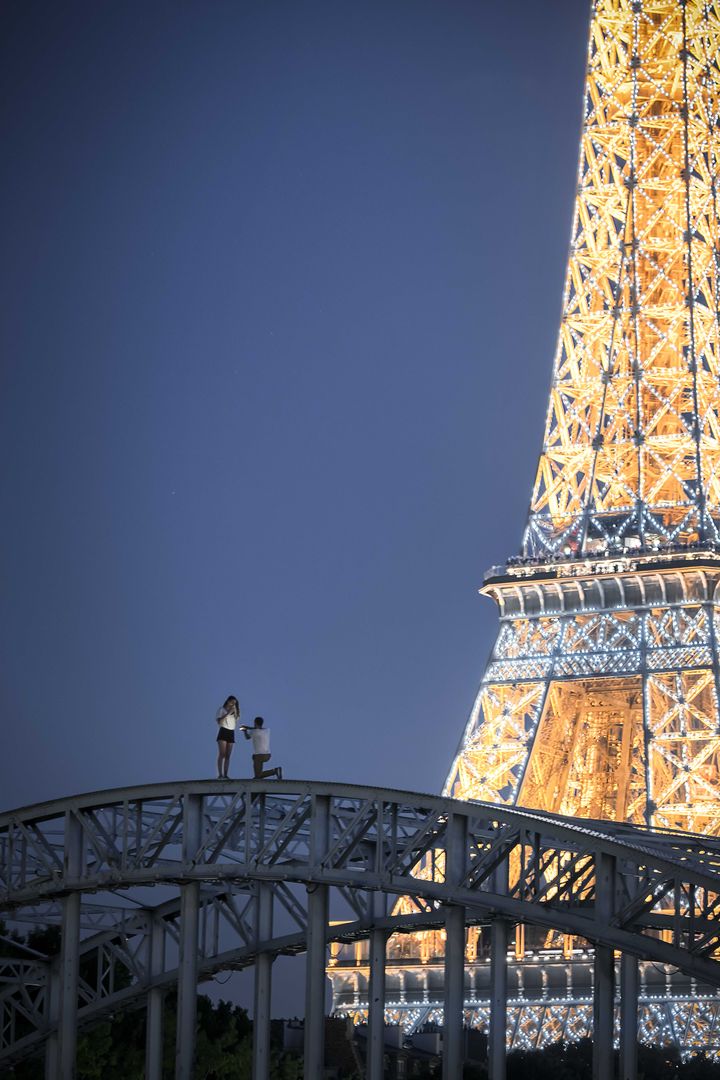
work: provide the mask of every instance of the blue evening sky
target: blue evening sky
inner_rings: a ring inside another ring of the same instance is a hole
[[[248,719],[261,712],[273,732],[273,756],[288,776],[439,791],[465,723],[497,625],[493,606],[475,593],[486,568],[518,550],[542,432],[571,222],[589,5],[581,0],[310,0],[60,3],[8,0],[0,13],[2,417],[2,808],[93,788],[214,775],[215,709],[233,691]],[[244,745],[234,752],[234,775],[248,774],[249,756]]]

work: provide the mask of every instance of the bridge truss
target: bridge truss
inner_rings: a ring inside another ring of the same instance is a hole
[[[622,1058],[632,1075],[637,1033],[638,959],[672,966],[710,989],[720,986],[720,840],[681,834],[651,832],[613,823],[576,823],[537,812],[390,790],[314,783],[203,781],[130,788],[69,798],[0,814],[0,908],[7,923],[61,926],[61,955],[49,959],[5,943],[0,990],[0,1068],[44,1047],[49,1076],[73,1077],[77,1029],[112,1009],[144,1003],[147,1010],[147,1078],[160,1078],[163,992],[177,986],[176,1078],[191,1080],[198,980],[217,971],[255,965],[253,1068],[258,1079],[268,1073],[271,970],[276,955],[306,952],[305,1067],[308,1078],[322,1076],[327,942],[367,938],[370,975],[368,1077],[382,1077],[383,1023],[394,1004],[385,995],[385,950],[391,933],[442,928],[444,932],[444,1076],[461,1076],[464,955],[467,925],[488,925],[491,941],[488,1011],[492,1077],[503,1076],[507,1028],[508,939],[514,924],[538,926],[571,934],[593,943],[593,1013],[597,1076],[609,1077],[612,1064],[615,954],[620,953]]]

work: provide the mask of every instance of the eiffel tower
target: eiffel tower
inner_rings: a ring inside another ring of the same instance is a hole
[[[621,820],[654,828],[720,833],[720,623],[716,595],[720,574],[720,239],[718,204],[720,177],[720,3],[701,0],[595,0],[591,16],[577,190],[561,320],[543,443],[520,554],[488,572],[481,592],[499,605],[500,629],[443,792],[452,796],[528,807],[579,818]],[[518,927],[513,974],[513,1045],[527,1047],[590,1033],[590,947],[553,935],[528,943]],[[647,1041],[712,1046],[720,1006],[713,994],[647,964],[642,973],[640,1034]],[[390,949],[389,980],[395,979],[396,1019],[409,1026],[442,1017],[442,940],[429,933]],[[466,978],[467,1021],[483,1027],[483,931],[468,931]],[[337,1009],[362,1014],[362,979],[344,983],[341,953],[330,972]]]

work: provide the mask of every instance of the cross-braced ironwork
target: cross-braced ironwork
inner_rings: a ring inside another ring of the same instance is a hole
[[[563,313],[545,436],[521,557],[489,572],[483,591],[500,605],[501,628],[447,786],[446,793],[539,807],[567,814],[632,821],[713,833],[720,831],[720,738],[716,588],[720,574],[720,370],[718,364],[718,265],[720,242],[716,197],[720,135],[720,7],[702,0],[596,0],[591,23],[578,186]]]
[[[560,329],[543,443],[520,555],[488,573],[482,592],[499,604],[500,629],[444,792],[462,799],[479,799],[582,817],[637,822],[656,827],[720,834],[720,671],[717,585],[720,579],[720,229],[718,215],[720,140],[720,4],[703,0],[594,0],[591,15],[576,196]],[[715,1039],[716,1012],[702,1008],[704,1035],[699,1039],[679,985],[668,987],[659,1012],[643,1031],[650,1038],[674,1037],[685,1048]],[[525,1013],[518,1024],[519,1044],[539,1043],[587,1027],[581,950],[576,949],[577,978],[565,1011],[541,1021]],[[397,979],[405,978],[412,963],[406,955],[398,957]],[[532,942],[547,951],[549,966],[557,940]],[[471,1004],[476,969],[468,975],[467,1002]],[[422,971],[421,940],[413,962]]]
[[[720,538],[720,392],[718,382],[718,221],[717,211],[720,21],[717,4],[698,0],[597,0],[592,15],[576,200],[558,346],[545,433],[524,542],[525,554],[556,558],[569,546],[581,556],[632,542],[642,551]]]
[[[477,1008],[494,1017],[495,1045],[505,1047],[505,1011],[496,989],[507,976],[507,935],[496,928],[528,925],[594,942],[596,953],[612,958],[613,950],[679,970],[716,1003],[720,977],[720,842],[686,834],[662,834],[617,823],[572,823],[544,813],[388,790],[310,783],[202,782],[129,789],[72,798],[0,815],[0,912],[11,923],[60,924],[64,947],[59,955],[47,958],[7,938],[0,949],[0,1068],[46,1044],[51,1075],[71,1078],[76,1028],[115,1008],[148,1002],[148,1076],[160,1075],[162,992],[178,983],[178,1078],[191,1076],[196,981],[218,970],[256,964],[256,1076],[260,1076],[269,1023],[269,964],[275,954],[308,951],[306,1069],[313,1078],[322,1067],[322,992],[328,940],[357,949],[367,937],[373,957],[363,965],[377,980],[385,962],[385,939],[403,933],[444,934],[446,946],[443,967],[444,984],[462,987],[466,925],[475,943],[489,939],[487,985],[477,987]],[[453,1018],[446,1045],[453,1070],[459,1068],[462,992],[453,1003],[446,990],[442,1011]],[[389,980],[387,991],[376,992],[375,1025],[407,1008],[410,999]],[[604,999],[604,1015],[612,1013],[612,986],[594,973],[596,1003]],[[331,906],[342,908],[343,918],[330,921]],[[538,1013],[552,1006],[528,1000]],[[636,1022],[628,1027],[634,1045]]]

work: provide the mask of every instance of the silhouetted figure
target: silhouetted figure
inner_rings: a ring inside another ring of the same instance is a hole
[[[217,738],[218,751],[217,764],[218,779],[228,779],[229,763],[235,739],[235,731],[240,715],[240,709],[238,699],[232,694],[226,700],[216,714],[216,720],[219,726]]]
[[[252,740],[253,748],[252,758],[253,762],[254,778],[264,778],[273,777],[282,780],[282,769],[278,767],[264,771],[263,767],[270,759],[270,729],[264,727],[264,718],[257,716],[254,720],[253,728],[243,727],[245,737]]]

